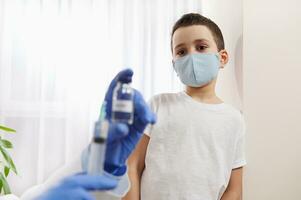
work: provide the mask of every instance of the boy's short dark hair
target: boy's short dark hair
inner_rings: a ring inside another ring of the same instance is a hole
[[[218,51],[225,49],[225,46],[223,36],[221,31],[217,24],[208,18],[205,17],[197,13],[190,13],[183,15],[174,25],[172,30],[171,39],[171,50],[172,48],[172,40],[174,33],[178,28],[190,26],[195,25],[201,25],[205,26],[210,30],[212,34],[218,49]]]

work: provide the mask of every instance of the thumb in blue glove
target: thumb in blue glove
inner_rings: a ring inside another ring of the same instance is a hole
[[[53,188],[52,188],[42,195],[35,200],[94,200],[94,198],[90,193],[89,195],[89,191],[98,190],[107,190],[112,189],[116,187],[118,183],[117,180],[111,178],[105,175],[94,175],[78,174],[66,178],[57,186]]]

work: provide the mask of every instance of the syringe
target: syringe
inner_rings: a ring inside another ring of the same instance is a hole
[[[88,174],[94,175],[98,175],[107,174],[108,176],[108,173],[104,172],[105,150],[106,152],[106,141],[108,134],[109,123],[108,122],[105,118],[106,114],[105,109],[106,111],[106,102],[104,102],[102,106],[99,118],[97,122],[95,122],[94,133],[93,139],[90,145],[90,149],[88,163]],[[119,199],[121,198],[128,192],[130,185],[128,178],[120,177],[122,178],[116,177],[114,179],[118,179],[119,183],[117,187],[115,189],[109,190],[106,193]]]
[[[90,152],[88,162],[88,173],[91,174],[98,175],[103,173],[104,162],[106,146],[106,141],[108,134],[108,122],[105,118],[106,114],[105,108],[106,110],[106,102],[104,102],[101,108],[99,118],[97,122],[95,122],[94,131],[94,135],[92,141],[90,145]]]

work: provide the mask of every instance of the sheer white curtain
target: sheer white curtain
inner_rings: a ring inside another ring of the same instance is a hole
[[[201,12],[202,6],[200,0],[129,0],[125,1],[121,0],[0,0],[0,123],[12,127],[17,130],[17,134],[5,136],[13,141],[15,147],[11,154],[19,171],[19,176],[10,175],[9,182],[14,193],[19,195],[32,185],[43,182],[55,170],[79,155],[91,136],[93,122],[96,118],[104,93],[109,82],[118,71],[125,67],[131,67],[135,73],[133,86],[140,89],[147,99],[156,93],[177,91],[183,88],[172,69],[170,50],[170,33],[173,23],[183,14],[189,12]]]

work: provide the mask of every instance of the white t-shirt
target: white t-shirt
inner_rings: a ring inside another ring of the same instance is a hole
[[[246,164],[244,152],[244,139],[245,131],[244,120],[240,112],[233,107],[225,103],[217,104],[208,104],[199,102],[193,99],[184,92],[173,94],[163,94],[153,97],[150,104],[152,109],[157,115],[157,123],[153,126],[148,127],[145,132],[150,137],[145,160],[145,168],[142,176],[141,185],[141,200],[219,200],[227,187],[230,177],[232,169],[240,167]]]

